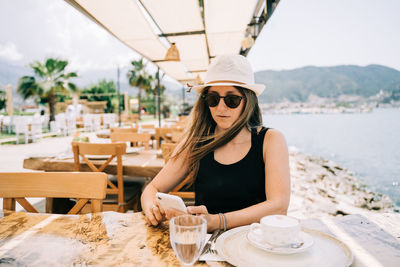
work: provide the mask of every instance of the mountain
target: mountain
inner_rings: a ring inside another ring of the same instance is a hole
[[[18,65],[14,65],[9,63],[5,61],[0,60],[0,85],[4,86],[8,84],[12,85],[14,92],[18,82],[19,78],[26,75],[33,76],[33,71],[28,67]],[[97,83],[99,81],[103,79],[112,80],[117,81],[117,70],[97,70],[95,71],[88,71],[83,73],[77,72],[79,77],[71,79],[79,88],[83,88],[91,84]],[[130,95],[135,96],[137,93],[137,88],[130,87],[126,77],[127,69],[121,71],[120,76],[120,88],[121,92],[127,91]],[[169,81],[163,81],[164,86],[169,90],[173,91],[181,89],[180,85]]]
[[[255,73],[255,79],[257,83],[261,83],[266,85],[266,89],[259,99],[260,103],[273,102],[277,102],[287,99],[291,101],[306,101],[310,95],[322,97],[328,97],[337,99],[340,95],[355,95],[366,97],[378,94],[380,90],[387,91],[400,90],[400,71],[387,67],[379,65],[369,65],[364,67],[352,65],[341,65],[330,67],[321,67],[309,66],[291,70],[274,71],[270,70],[260,71]],[[0,85],[11,84],[16,92],[16,86],[20,77],[34,74],[30,68],[11,64],[0,60]],[[109,71],[90,71],[83,73],[78,73],[78,78],[70,79],[81,88],[97,82],[102,79],[112,80],[117,81],[117,70]],[[178,84],[164,78],[163,83],[167,89],[166,94],[171,96],[176,99],[182,99],[182,87]],[[120,88],[121,92],[127,91],[132,96],[137,96],[137,88],[130,87],[127,81],[126,74],[127,70],[121,71],[120,78]],[[194,102],[197,97],[197,93],[185,93],[185,97],[187,101]]]
[[[286,98],[291,101],[306,101],[311,94],[321,97],[331,97],[336,98],[343,94],[348,95],[358,95],[364,97],[375,95],[381,91],[392,91],[396,89],[400,89],[400,71],[387,67],[379,65],[369,65],[364,67],[352,65],[341,65],[330,67],[319,67],[309,66],[291,70],[277,71],[268,70],[256,72],[255,77],[256,83],[261,83],[266,85],[265,91],[259,98],[260,102],[279,102]]]
[[[11,84],[14,88],[17,83],[18,83],[18,79],[23,76],[28,75],[32,75],[33,71],[29,68],[17,65],[15,65],[2,61],[0,61],[0,84],[4,85]]]

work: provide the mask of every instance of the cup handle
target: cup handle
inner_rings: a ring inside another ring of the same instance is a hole
[[[260,225],[259,223],[252,223],[250,226],[252,231],[253,230],[259,229]]]

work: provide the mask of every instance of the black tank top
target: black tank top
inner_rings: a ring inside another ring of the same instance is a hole
[[[242,209],[266,200],[265,187],[265,164],[263,158],[263,143],[265,134],[268,129],[263,127],[258,134],[256,129],[252,129],[251,140],[251,148],[244,158],[234,164],[225,165],[218,162],[214,159],[214,150],[201,159],[198,173],[194,184],[195,194],[195,205],[205,205],[210,213],[223,213]]]

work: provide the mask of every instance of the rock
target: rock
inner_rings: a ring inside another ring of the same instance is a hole
[[[325,216],[341,216],[349,214],[361,214],[364,212],[386,212],[395,211],[400,212],[400,208],[393,206],[393,202],[388,196],[377,193],[371,191],[347,169],[331,161],[316,157],[312,157],[298,152],[296,149],[290,152],[290,166],[292,189],[292,201],[296,201],[296,205],[291,203],[289,210],[289,215],[293,213],[296,217],[309,218]]]

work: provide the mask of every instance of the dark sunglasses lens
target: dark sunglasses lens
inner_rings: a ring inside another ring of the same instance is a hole
[[[224,99],[226,105],[230,108],[234,108],[238,107],[241,101],[242,97],[235,95],[227,95]]]
[[[219,95],[215,94],[207,94],[205,98],[206,102],[207,102],[208,106],[213,107],[217,106],[219,102],[220,98]]]

